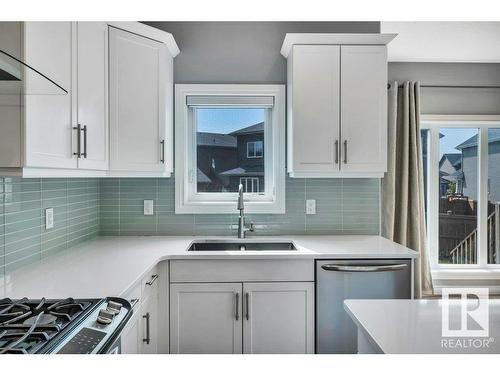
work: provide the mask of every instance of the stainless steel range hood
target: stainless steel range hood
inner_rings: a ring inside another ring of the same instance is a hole
[[[64,95],[69,94],[67,90],[49,77],[38,70],[21,59],[4,50],[0,49],[0,95]]]

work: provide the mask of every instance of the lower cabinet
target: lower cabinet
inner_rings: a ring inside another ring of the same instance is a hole
[[[140,316],[140,309],[136,307],[136,309],[124,328],[121,335],[121,354],[136,354],[140,353],[139,342]]]
[[[297,353],[314,353],[314,332],[314,282],[257,282],[255,283],[194,283],[170,284],[170,353],[176,353]]]

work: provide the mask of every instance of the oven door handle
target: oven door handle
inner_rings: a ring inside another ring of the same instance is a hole
[[[405,263],[400,264],[396,264],[376,265],[349,265],[329,264],[325,264],[320,267],[326,271],[354,272],[377,272],[394,271],[406,269],[409,266]]]

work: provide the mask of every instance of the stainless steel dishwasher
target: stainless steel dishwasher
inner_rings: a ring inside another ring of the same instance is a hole
[[[411,259],[392,259],[382,260],[316,260],[316,353],[323,354],[350,353],[357,353],[357,330],[354,323],[344,310],[343,303],[345,299],[411,299]]]

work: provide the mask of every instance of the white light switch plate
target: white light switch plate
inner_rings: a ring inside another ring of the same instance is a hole
[[[45,228],[48,229],[52,229],[54,226],[54,212],[53,208],[49,208],[45,209]]]
[[[154,213],[153,200],[144,200],[144,215],[153,215]]]
[[[316,200],[306,200],[306,214],[310,215],[315,214],[316,214]]]

